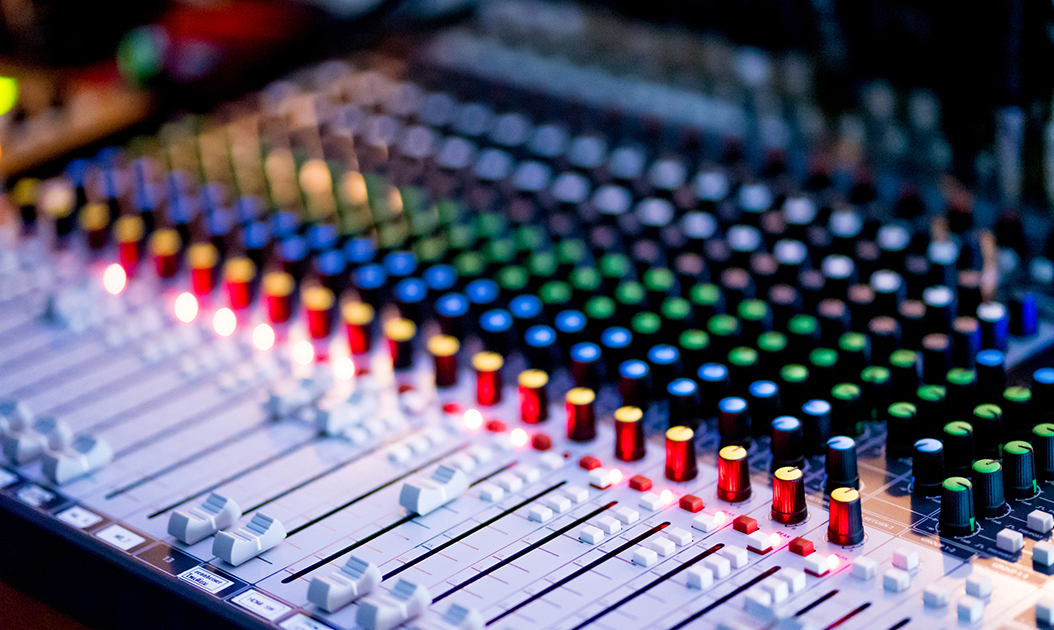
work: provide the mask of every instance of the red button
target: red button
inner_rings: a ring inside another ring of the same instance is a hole
[[[641,475],[636,475],[630,478],[629,483],[630,488],[642,492],[646,492],[652,488],[653,484],[651,479]]]
[[[588,455],[582,457],[579,461],[579,466],[586,470],[592,470],[602,467],[602,462],[597,457]]]
[[[798,537],[790,541],[788,547],[791,552],[804,557],[814,553],[815,550],[813,542],[801,537]]]
[[[758,525],[756,519],[743,515],[736,517],[733,521],[733,528],[737,531],[747,534],[750,534],[758,530]]]
[[[486,430],[490,432],[497,433],[501,433],[506,431],[506,425],[503,421],[495,419],[487,421],[485,425]]]
[[[537,433],[532,438],[532,446],[535,450],[542,451],[547,451],[552,448],[552,441],[551,437],[544,433]]]
[[[704,508],[704,504],[701,498],[688,494],[681,497],[679,504],[680,508],[695,514]]]

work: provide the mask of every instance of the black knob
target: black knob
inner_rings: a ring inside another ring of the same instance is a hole
[[[914,479],[914,494],[924,497],[938,496],[945,476],[944,456],[942,443],[938,440],[930,438],[922,438],[915,443],[912,468]]]
[[[1042,423],[1032,429],[1032,444],[1035,456],[1036,473],[1039,480],[1047,481],[1054,480],[1054,424]]]
[[[989,404],[982,404],[974,408],[971,423],[975,432],[975,456],[996,459],[1000,458],[1000,446],[1004,440],[1004,432],[1001,409],[997,405]]]
[[[1037,424],[1033,410],[1030,391],[1026,387],[1015,386],[1004,389],[999,404],[1004,413],[1004,425],[1008,433],[1013,439],[1031,441],[1033,425]]]
[[[750,441],[751,429],[751,421],[747,403],[744,399],[736,397],[728,397],[719,401],[718,405],[719,411],[718,426],[722,447],[731,445],[748,446]]]
[[[970,476],[971,466],[974,460],[974,441],[973,428],[968,422],[962,421],[949,422],[944,426],[942,439],[945,449],[946,470],[949,475],[963,477]]]
[[[669,399],[669,427],[680,426],[688,427],[694,430],[698,429],[700,418],[700,407],[699,388],[694,380],[686,378],[677,378],[670,382],[666,389]]]
[[[772,471],[788,466],[802,468],[804,464],[803,435],[802,424],[798,419],[791,416],[783,416],[773,420],[772,425],[771,443],[772,459]]]
[[[917,423],[920,437],[926,437],[937,438],[941,435],[943,426],[948,419],[947,410],[946,391],[943,386],[935,385],[925,385],[917,389],[915,403],[917,410]]]
[[[986,518],[1002,515],[1005,510],[1005,500],[1003,480],[1003,470],[999,461],[994,459],[981,459],[974,462],[972,469],[974,484],[974,490],[976,510],[979,515]]]
[[[1007,379],[1004,353],[997,350],[987,349],[976,353],[976,363],[979,403],[998,403],[1007,385]]]
[[[770,381],[763,380],[752,382],[748,389],[748,397],[751,419],[751,428],[753,437],[759,437],[770,433],[772,421],[777,417],[780,409],[780,394],[778,386]]]
[[[845,436],[836,436],[828,440],[825,464],[826,479],[825,492],[829,493],[837,488],[844,487],[859,489],[860,483],[857,462],[856,444],[852,438]]]
[[[1029,498],[1038,493],[1038,486],[1035,479],[1035,460],[1032,445],[1026,442],[1014,440],[1007,443],[1003,449],[1004,482],[1005,492],[1010,498],[1021,499]]]
[[[916,408],[914,404],[906,402],[897,402],[889,406],[886,411],[887,432],[886,453],[888,458],[894,458],[909,457],[913,455],[915,442],[917,438]]]
[[[976,404],[977,392],[977,383],[974,371],[962,368],[952,368],[946,375],[945,385],[947,406],[951,419],[958,419],[967,418]]]
[[[808,454],[817,455],[824,453],[827,441],[832,437],[831,406],[826,400],[809,400],[802,406],[802,417],[805,448]]]
[[[863,418],[862,412],[861,393],[860,387],[853,383],[840,383],[831,389],[831,408],[832,430],[835,434],[855,436],[860,435]],[[858,370],[854,375],[860,374]]]
[[[939,521],[941,534],[947,536],[963,536],[973,533],[976,527],[974,511],[974,503],[973,488],[971,482],[963,477],[949,477],[942,483],[941,504]]]
[[[912,399],[921,383],[920,377],[919,354],[911,350],[897,350],[890,355],[889,361],[894,401],[907,401]]]

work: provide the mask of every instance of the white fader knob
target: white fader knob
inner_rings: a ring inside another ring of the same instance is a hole
[[[60,485],[98,471],[111,462],[113,458],[113,451],[110,445],[101,438],[90,436],[80,436],[74,440],[70,446],[61,450],[50,450],[45,451],[42,462],[43,473],[54,483]]]
[[[327,612],[334,612],[372,591],[382,580],[381,574],[377,566],[372,563],[350,555],[344,566],[327,576],[313,578],[308,590],[308,600]]]
[[[65,422],[50,417],[36,419],[31,425],[19,419],[12,421],[9,427],[0,438],[3,452],[9,462],[20,465],[31,462],[39,457],[43,452],[45,447],[55,450],[61,450],[68,446],[72,438],[72,431]]]
[[[483,619],[478,610],[466,608],[454,603],[443,616],[442,621],[445,625],[458,630],[483,630],[485,626]]]
[[[242,516],[241,509],[234,500],[212,493],[200,506],[191,508],[187,510],[177,510],[171,514],[168,525],[168,533],[186,544],[194,544],[222,529],[230,527]]]
[[[431,598],[427,589],[423,586],[400,579],[393,590],[387,593],[381,593],[363,600],[359,605],[355,622],[367,630],[390,630],[419,616],[426,610]]]
[[[261,553],[276,546],[286,538],[286,531],[282,523],[258,512],[246,526],[230,531],[221,531],[215,535],[212,551],[215,556],[228,563],[237,566]]]
[[[453,500],[465,492],[469,485],[468,477],[460,469],[445,465],[440,465],[430,479],[405,482],[400,494],[400,504],[410,512],[421,515],[425,515]]]

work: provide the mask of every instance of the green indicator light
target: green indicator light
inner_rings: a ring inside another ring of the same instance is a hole
[[[498,273],[498,283],[504,289],[514,292],[520,291],[525,288],[529,280],[529,276],[527,272],[523,267],[517,266],[506,266]]]
[[[660,311],[663,317],[669,320],[683,320],[688,318],[691,314],[691,306],[687,301],[681,298],[673,298],[664,301],[661,306]]]
[[[690,290],[689,297],[692,302],[699,305],[707,306],[711,306],[719,302],[721,298],[721,292],[719,287],[713,284],[696,284]]]
[[[890,355],[889,364],[895,367],[905,368],[914,366],[917,362],[917,355],[914,351],[906,350],[897,350]]]
[[[1013,402],[1023,403],[1031,401],[1031,392],[1028,388],[1016,386],[1005,389],[1003,395],[1004,399]]]
[[[732,336],[737,334],[739,330],[739,323],[736,318],[726,314],[719,314],[710,318],[707,323],[707,328],[712,335],[719,336]]]
[[[837,399],[846,401],[855,399],[860,397],[860,389],[857,385],[850,383],[842,383],[832,387],[832,396]]]
[[[1028,443],[1023,441],[1015,440],[1016,441],[1011,441],[1005,444],[1004,448],[1004,452],[1016,455],[1022,455],[1032,451],[1032,446]]]
[[[532,275],[540,277],[552,277],[556,272],[557,266],[556,257],[550,252],[540,252],[531,256],[528,263],[529,270]]]
[[[781,379],[787,382],[803,382],[808,378],[809,372],[806,366],[799,364],[789,364],[782,367],[780,371],[780,375]]]
[[[960,368],[954,368],[949,371],[946,377],[947,383],[958,386],[967,386],[971,384],[975,381],[975,373],[971,370]]]
[[[599,272],[595,269],[590,267],[583,267],[573,270],[570,276],[570,281],[573,287],[582,291],[593,292],[599,287],[601,280]]]
[[[914,417],[917,412],[915,405],[905,402],[898,402],[889,406],[888,413],[891,417],[906,419]]]
[[[982,459],[974,462],[972,468],[975,472],[985,474],[997,473],[1001,471],[1001,465],[999,461],[992,459]]]
[[[633,316],[631,320],[631,327],[634,332],[646,335],[657,333],[661,327],[661,320],[659,316],[654,313],[648,312],[641,312]]]
[[[1001,409],[999,406],[992,404],[982,404],[974,408],[973,415],[976,417],[984,419],[996,419],[1001,417],[1002,413]]]
[[[861,352],[865,350],[867,346],[867,339],[862,333],[850,332],[842,335],[839,340],[839,348],[846,352]]]
[[[1033,434],[1039,437],[1050,437],[1054,436],[1054,424],[1046,423],[1041,424],[1037,425],[1033,428]]]
[[[920,387],[919,387],[916,394],[918,399],[930,402],[938,402],[944,400],[946,396],[946,391],[943,386],[929,385],[925,385]]]
[[[943,485],[944,488],[950,491],[960,492],[967,491],[972,489],[972,485],[970,481],[961,477],[950,477],[944,480]]]
[[[560,263],[565,264],[576,265],[586,258],[586,248],[583,242],[577,239],[562,241],[557,247],[557,256]]]
[[[815,317],[805,314],[799,314],[792,317],[788,322],[788,332],[795,335],[806,336],[814,334],[818,329],[818,322]]]
[[[809,353],[809,362],[814,366],[823,368],[832,367],[837,363],[838,355],[835,350],[827,348],[816,348]]]
[[[571,299],[571,290],[567,283],[559,281],[551,281],[543,284],[539,291],[539,295],[543,303],[554,305],[562,305],[568,303]]]
[[[615,290],[615,298],[620,303],[628,305],[635,305],[643,302],[646,294],[642,286],[638,283],[631,281],[619,283]]]
[[[891,378],[891,373],[887,368],[880,366],[870,366],[865,368],[861,373],[861,381],[868,383],[873,383],[878,384],[888,382]]]
[[[765,318],[768,312],[768,307],[766,303],[760,300],[745,300],[739,304],[738,309],[739,317],[745,320],[757,321]]]
[[[702,350],[709,346],[709,335],[704,331],[696,329],[689,329],[680,334],[678,342],[681,347],[687,350]],[[1050,426],[1054,429],[1054,425],[1045,425]]]
[[[648,290],[657,291],[668,291],[674,286],[674,275],[669,269],[661,268],[651,268],[646,271],[643,278],[644,283]]]
[[[728,355],[728,359],[731,364],[738,366],[748,366],[756,364],[758,360],[758,354],[756,350],[752,348],[743,346],[732,349]]]
[[[944,433],[954,436],[966,436],[973,432],[973,428],[969,423],[961,421],[949,422],[944,427]]]
[[[604,320],[613,317],[616,308],[613,300],[605,296],[596,296],[585,303],[585,313],[588,318],[596,320]]]
[[[605,254],[600,261],[600,267],[601,273],[604,277],[613,278],[623,278],[630,274],[631,264],[629,260],[626,256],[619,254]]]
[[[454,265],[458,272],[462,276],[471,277],[481,275],[486,267],[486,263],[482,255],[476,252],[464,252],[457,257],[454,261]]]
[[[767,352],[779,352],[786,348],[787,344],[787,339],[782,333],[772,331],[763,333],[758,337],[757,344],[758,348]]]

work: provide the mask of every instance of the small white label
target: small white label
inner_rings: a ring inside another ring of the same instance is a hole
[[[104,529],[96,534],[97,537],[118,548],[127,551],[146,541],[146,539],[119,525],[115,524]]]
[[[301,614],[296,614],[280,624],[280,627],[286,630],[332,630],[331,627]]]
[[[37,507],[49,502],[56,498],[55,494],[36,485],[31,484],[23,487],[18,490],[18,498],[25,503]]]
[[[103,521],[102,517],[79,506],[74,506],[58,514],[56,518],[76,528],[84,529]]]
[[[292,609],[290,607],[262,594],[255,590],[250,590],[239,595],[232,600],[235,603],[266,619],[273,621]]]
[[[0,488],[8,486],[18,480],[18,476],[4,469],[0,469]]]
[[[215,594],[233,584],[231,580],[226,579],[199,566],[191,569],[179,575],[179,579],[183,580],[201,589],[210,593]]]

